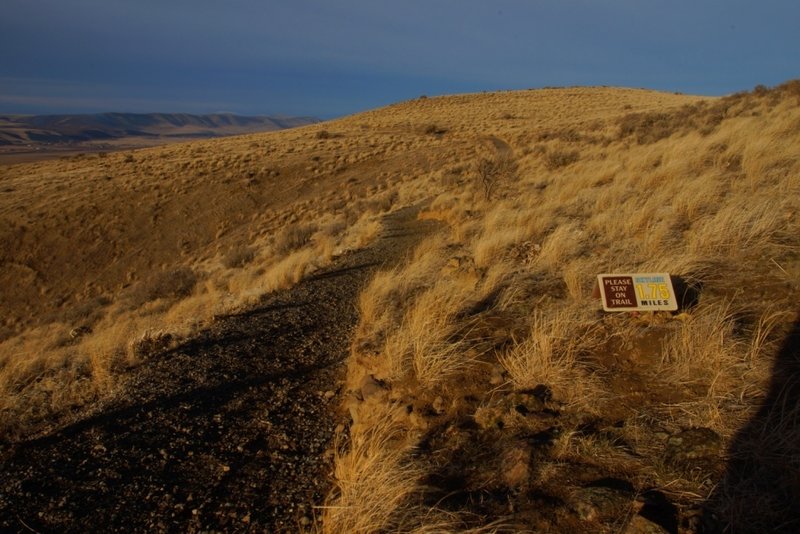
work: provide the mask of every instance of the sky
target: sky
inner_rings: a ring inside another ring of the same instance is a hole
[[[226,112],[255,115],[304,115],[332,118],[420,96],[553,86],[594,85],[637,87],[706,95],[721,95],[800,77],[800,2],[794,0],[103,0],[2,0],[0,7],[0,113],[175,112],[201,113]]]

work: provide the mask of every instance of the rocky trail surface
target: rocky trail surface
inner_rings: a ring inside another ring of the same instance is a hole
[[[386,216],[383,235],[370,248],[351,253],[290,289],[266,296],[258,307],[243,314],[222,318],[206,331],[176,349],[151,358],[131,375],[118,395],[98,413],[46,436],[19,443],[4,443],[0,449],[0,530],[15,532],[176,531],[276,532],[300,530],[315,519],[313,506],[321,503],[330,486],[331,458],[327,454],[337,422],[333,411],[352,332],[357,322],[356,296],[378,267],[396,263],[429,229],[430,224],[416,219],[417,209],[407,208]]]

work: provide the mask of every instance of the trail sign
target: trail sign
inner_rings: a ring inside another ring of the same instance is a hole
[[[660,310],[673,311],[678,309],[677,300],[670,275],[666,273],[626,273],[622,274],[600,274],[597,278],[604,311],[656,311]]]

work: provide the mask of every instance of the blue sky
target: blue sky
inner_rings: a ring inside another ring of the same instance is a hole
[[[613,85],[717,95],[800,77],[800,3],[796,0],[497,0],[371,0],[3,0],[0,9],[0,113],[39,113],[121,111],[207,112],[228,111],[244,114],[314,115],[326,118],[347,114],[422,95],[569,85]]]

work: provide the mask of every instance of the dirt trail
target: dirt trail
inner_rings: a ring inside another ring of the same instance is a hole
[[[315,517],[312,505],[320,503],[329,488],[330,459],[325,457],[336,423],[332,414],[352,331],[357,323],[356,296],[377,267],[396,263],[434,224],[416,220],[417,209],[407,208],[386,217],[384,234],[371,248],[352,253],[289,290],[269,295],[257,309],[221,320],[187,344],[152,359],[137,370],[126,383],[123,392],[100,413],[43,438],[15,444],[0,444],[0,531],[72,532],[103,531],[296,531]]]

